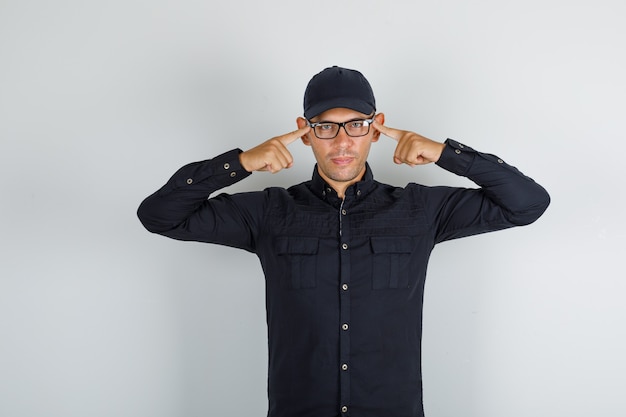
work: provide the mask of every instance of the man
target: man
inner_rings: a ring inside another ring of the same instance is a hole
[[[304,117],[297,118],[298,130],[271,139],[247,151],[233,150],[217,157],[182,167],[161,189],[144,200],[137,213],[147,230],[177,239],[215,243],[243,249],[258,254],[266,277],[266,302],[269,346],[268,417],[376,417],[423,416],[421,370],[422,298],[429,254],[437,242],[532,223],[546,210],[550,198],[543,188],[495,156],[478,152],[451,139],[442,144],[411,132],[386,127],[383,113],[376,113],[375,98],[369,83],[360,72],[335,66],[324,70],[310,80],[304,95]],[[412,183],[403,188],[377,183],[366,161],[372,143],[379,140],[381,133],[397,141],[393,162],[412,166],[431,163],[476,182],[481,188],[428,187]],[[310,181],[286,189],[275,187],[256,192],[206,197],[258,171],[277,172],[294,164],[288,147],[299,138],[312,149],[317,163]]]

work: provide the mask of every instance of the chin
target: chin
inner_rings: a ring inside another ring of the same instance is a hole
[[[356,180],[358,177],[360,172],[338,172],[333,175],[328,176],[334,181],[341,182],[350,182]]]

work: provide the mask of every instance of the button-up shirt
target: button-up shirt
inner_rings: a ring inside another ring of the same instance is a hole
[[[190,164],[178,170],[161,189],[144,200],[137,213],[147,230],[176,239],[215,243],[251,251],[259,257],[266,279],[266,301],[269,350],[268,391],[270,417],[423,417],[421,363],[422,304],[428,259],[435,244],[446,240],[532,223],[543,213],[549,204],[549,196],[541,186],[496,156],[478,152],[449,138],[437,165],[476,183],[478,188],[430,187],[412,183],[402,188],[376,182],[368,165],[363,179],[348,188],[342,200],[314,169],[313,179],[286,189],[275,187],[262,191],[207,197],[216,191],[250,175],[239,163],[240,150],[236,149],[209,160]]]

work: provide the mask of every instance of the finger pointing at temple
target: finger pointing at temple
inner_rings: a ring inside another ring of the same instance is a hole
[[[251,149],[240,154],[239,158],[243,168],[250,172],[257,171],[267,171],[274,173],[281,171],[282,169],[289,168],[293,165],[293,157],[286,147],[310,131],[310,127],[306,126],[302,128],[270,139]]]

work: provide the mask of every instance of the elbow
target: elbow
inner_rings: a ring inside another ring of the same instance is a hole
[[[524,209],[509,214],[509,219],[515,226],[524,226],[533,223],[541,217],[550,205],[551,199],[548,193],[543,189],[542,195],[535,198],[530,202],[526,204]]]
[[[150,210],[150,205],[147,199],[142,202],[138,208],[136,213],[139,220],[146,230],[152,233],[161,234],[166,230],[163,225],[154,214],[152,210]]]
[[[157,233],[157,227],[151,221],[150,223],[149,217],[146,212],[142,209],[142,206],[140,206],[137,211],[137,216],[139,220],[143,226],[146,230],[152,233]]]

